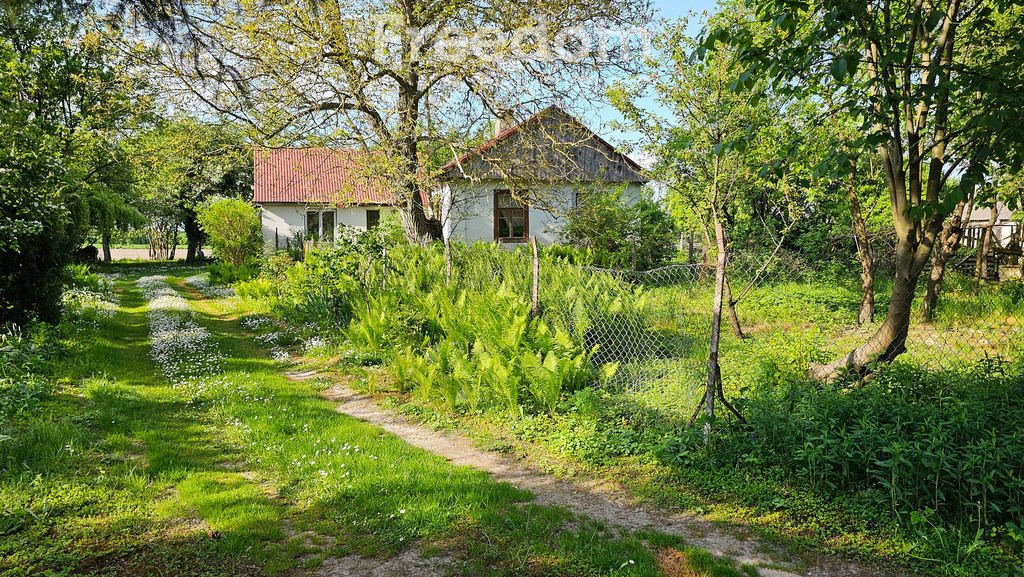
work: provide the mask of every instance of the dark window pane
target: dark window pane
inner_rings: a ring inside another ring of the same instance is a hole
[[[507,216],[507,212],[499,210],[496,216],[498,224],[498,238],[508,238],[510,235],[511,226]]]
[[[510,238],[523,238],[526,236],[525,225],[525,215],[520,211],[510,212],[509,218],[511,231]]]
[[[375,209],[367,209],[366,214],[366,226],[367,230],[372,229],[379,225],[380,219],[380,211]]]
[[[324,211],[321,216],[321,239],[328,242],[334,242],[335,224],[335,211]]]
[[[306,214],[306,221],[305,234],[307,239],[316,240],[319,238],[319,213],[315,211],[308,211]]]
[[[527,208],[523,203],[514,198],[509,191],[495,191],[495,207],[494,212],[496,240],[518,240],[525,239],[529,233],[527,224],[528,220]]]

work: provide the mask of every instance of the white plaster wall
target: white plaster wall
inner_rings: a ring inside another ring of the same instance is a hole
[[[446,238],[467,243],[494,241],[494,191],[510,189],[509,185],[496,181],[483,181],[478,183],[460,182],[447,184],[441,189],[444,232]],[[521,186],[529,189],[531,198],[540,198],[529,210],[529,234],[543,244],[548,245],[561,241],[560,229],[565,223],[565,216],[575,205],[576,192],[581,188],[570,184],[534,184]],[[630,183],[624,196],[634,202],[640,198],[641,185]],[[617,184],[608,187],[622,186]]]
[[[337,238],[344,226],[366,231],[367,218],[366,214],[368,210],[379,210],[382,218],[389,212],[395,211],[395,207],[381,206],[364,206],[339,208],[296,204],[285,204],[260,204],[264,242],[266,250],[271,251],[275,249],[275,233],[281,250],[286,247],[286,239],[292,239],[298,233],[305,233],[305,215],[308,210],[334,210],[336,214],[336,223],[335,238]]]

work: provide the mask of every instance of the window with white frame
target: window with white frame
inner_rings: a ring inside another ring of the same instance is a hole
[[[306,212],[306,238],[314,241],[327,242],[333,242],[335,239],[336,217],[336,211],[332,210],[310,210]]]

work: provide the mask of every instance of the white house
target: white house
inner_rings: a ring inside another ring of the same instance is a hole
[[[441,220],[445,238],[470,243],[480,241],[509,244],[522,243],[533,237],[546,244],[556,243],[565,217],[589,190],[621,188],[627,198],[637,198],[645,182],[641,167],[565,111],[553,106],[508,129],[498,129],[494,138],[460,156],[442,168],[439,188],[432,197],[441,202],[433,211]],[[397,210],[400,196],[385,176],[375,176],[373,152],[310,148],[302,149],[256,149],[254,161],[254,201],[261,209],[265,245],[269,251],[289,248],[298,238],[331,241],[337,238],[343,225],[365,230],[374,226],[385,212]]]
[[[298,238],[329,241],[337,239],[343,226],[364,230],[374,227],[385,212],[397,210],[398,195],[387,179],[373,174],[371,152],[317,148],[287,149],[258,149],[254,153],[254,189],[253,202],[260,207],[265,248],[270,251],[285,249],[293,245]]]
[[[1014,212],[1004,203],[997,203],[996,208],[975,207],[971,213],[968,221],[964,226],[964,245],[972,247],[979,246],[984,233],[991,224],[992,230],[992,237],[998,248],[1006,249],[1015,245],[1016,250],[1020,250],[1020,226],[1018,221],[1014,219]],[[996,214],[992,215],[995,209]]]
[[[519,124],[503,130],[499,122],[495,137],[451,162],[443,168],[440,196],[442,225],[446,238],[468,242],[524,243],[532,236],[545,245],[557,242],[565,217],[579,201],[580,196],[597,189],[622,188],[626,198],[637,198],[645,182],[640,165],[616,149],[574,117],[558,107],[550,107]]]

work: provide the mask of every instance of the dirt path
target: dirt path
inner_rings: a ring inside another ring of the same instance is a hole
[[[628,530],[648,529],[683,537],[688,544],[703,548],[716,555],[732,558],[739,562],[758,566],[761,576],[768,577],[862,577],[902,574],[863,566],[832,557],[823,557],[811,560],[804,559],[797,563],[789,561],[772,546],[757,541],[741,528],[726,531],[709,522],[690,515],[678,514],[661,514],[631,504],[626,495],[595,485],[585,485],[558,479],[530,469],[523,464],[504,455],[478,449],[467,438],[426,428],[379,407],[370,397],[359,394],[344,385],[336,385],[323,393],[327,398],[338,403],[337,411],[373,424],[397,436],[412,445],[444,457],[455,464],[486,470],[494,479],[534,493],[538,504],[564,507],[576,513]],[[362,575],[404,575],[408,573],[390,571],[385,567],[362,564],[351,558],[326,563],[321,574],[334,577]],[[308,372],[290,375],[295,379],[312,378],[316,374]],[[436,574],[429,572],[409,573],[417,575]]]

